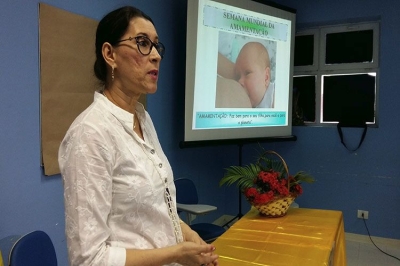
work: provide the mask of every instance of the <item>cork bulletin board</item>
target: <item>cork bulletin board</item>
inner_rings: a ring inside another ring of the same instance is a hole
[[[60,173],[58,162],[58,152],[59,146],[66,132],[73,121],[79,114],[93,102],[94,91],[100,88],[99,81],[94,77],[93,66],[95,59],[95,34],[98,21],[57,8],[43,3],[39,3],[39,25],[40,69],[41,117],[41,136],[42,164],[44,168],[44,174],[48,176]],[[140,101],[145,104],[145,96]]]

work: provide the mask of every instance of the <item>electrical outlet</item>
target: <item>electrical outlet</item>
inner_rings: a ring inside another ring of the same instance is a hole
[[[368,219],[369,212],[367,211],[362,210],[358,210],[357,214],[357,218],[361,218]]]

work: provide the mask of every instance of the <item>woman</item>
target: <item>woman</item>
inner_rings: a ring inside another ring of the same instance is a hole
[[[96,60],[94,68],[96,77],[104,84],[104,89],[95,93],[93,103],[79,115],[70,127],[60,147],[59,154],[59,163],[64,184],[67,241],[70,263],[74,265],[139,265],[143,266],[170,265],[218,265],[217,255],[213,253],[214,247],[205,243],[198,235],[179,219],[175,204],[175,190],[172,171],[168,161],[162,150],[150,117],[138,100],[141,94],[156,93],[160,62],[164,54],[164,46],[159,41],[152,19],[134,7],[123,7],[108,14],[99,23],[96,34]]]

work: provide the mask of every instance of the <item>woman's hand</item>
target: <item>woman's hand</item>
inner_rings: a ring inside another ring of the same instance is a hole
[[[126,260],[125,265],[128,266],[138,265],[147,266],[162,265],[174,263],[178,263],[184,266],[218,266],[218,255],[213,253],[215,250],[215,246],[208,244],[198,244],[193,242],[185,241],[175,245],[162,248],[136,250],[138,249],[126,249]]]
[[[198,233],[191,229],[187,224],[182,221],[181,222],[181,227],[183,235],[185,241],[190,242],[191,242],[202,245],[207,245],[207,244],[198,234]],[[215,248],[210,252],[202,254],[204,256],[212,256],[214,255],[213,250],[214,252]],[[216,259],[209,264],[208,265],[218,266],[218,260]]]
[[[178,244],[180,250],[179,253],[179,258],[175,261],[185,266],[198,266],[205,265],[209,266],[213,265],[214,266],[218,266],[218,255],[213,253],[215,250],[214,246],[207,244],[203,244],[201,245],[191,242],[186,241]]]
[[[197,232],[193,231],[187,224],[182,221],[180,223],[182,231],[183,236],[185,241],[193,242],[199,244],[206,244],[206,242],[199,236]]]

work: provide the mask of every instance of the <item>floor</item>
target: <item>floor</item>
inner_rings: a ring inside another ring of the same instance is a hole
[[[363,236],[352,234],[346,233],[346,245],[347,265],[350,266],[400,266],[400,261],[385,254],[378,250],[372,243],[368,236]],[[400,240],[395,240],[372,237],[372,239],[377,246],[382,250],[387,253],[400,259]]]

